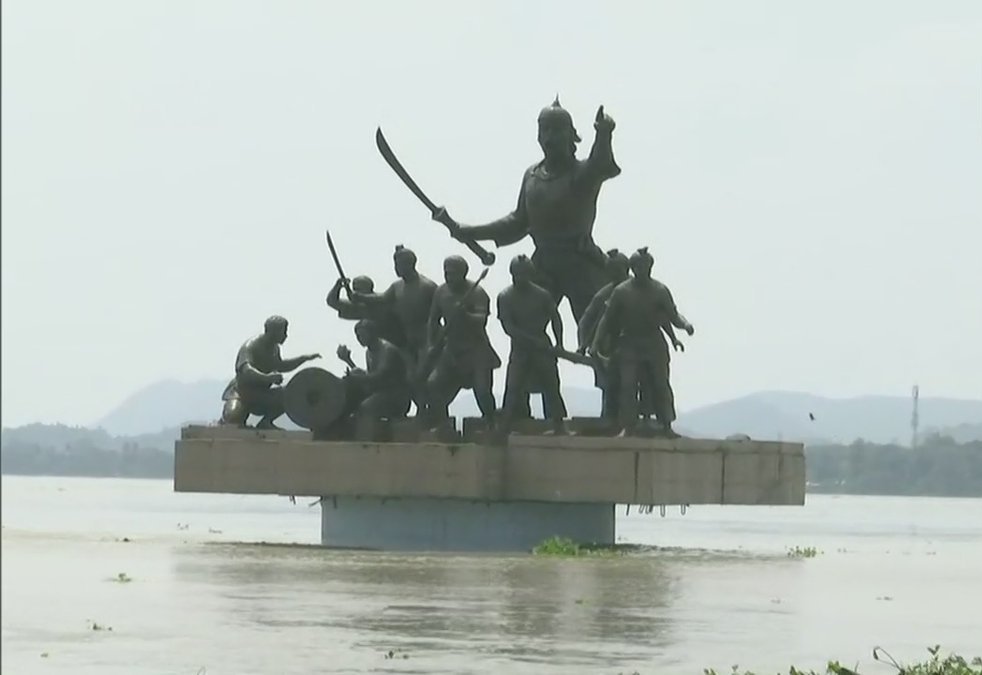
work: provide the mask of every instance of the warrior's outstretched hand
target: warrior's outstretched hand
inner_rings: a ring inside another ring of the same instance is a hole
[[[616,126],[615,122],[610,116],[605,114],[603,104],[598,109],[595,120],[594,126],[597,131],[604,131],[608,132],[613,131]]]

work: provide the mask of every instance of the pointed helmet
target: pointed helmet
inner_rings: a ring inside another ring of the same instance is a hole
[[[580,142],[581,140],[575,128],[571,115],[560,103],[558,93],[553,103],[541,110],[538,116],[538,121],[540,124],[545,121],[554,121],[564,123],[571,129],[575,142]]]

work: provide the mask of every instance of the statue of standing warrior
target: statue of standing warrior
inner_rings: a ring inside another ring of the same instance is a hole
[[[693,326],[679,313],[671,293],[665,285],[651,278],[653,259],[645,247],[630,256],[630,266],[633,277],[619,284],[612,293],[595,335],[591,350],[598,353],[605,341],[610,340],[614,347],[612,362],[616,363],[619,391],[617,396],[618,420],[622,436],[633,432],[637,429],[639,408],[639,392],[647,388],[651,395],[651,405],[665,435],[676,436],[671,427],[676,415],[669,371],[670,354],[662,328],[665,323],[685,330],[691,336],[694,332]]]
[[[445,283],[436,289],[429,318],[429,351],[420,372],[421,376],[428,376],[427,383],[429,410],[437,424],[445,424],[449,418],[448,407],[461,389],[472,389],[483,417],[492,427],[495,420],[496,406],[492,388],[494,371],[502,364],[490,341],[486,327],[490,311],[490,298],[480,285],[467,279],[468,264],[462,257],[453,255],[444,260]],[[436,358],[432,372],[426,373],[429,362]]]
[[[597,292],[577,324],[578,352],[584,355],[593,344],[599,323],[606,308],[607,302],[618,285],[629,278],[629,258],[617,249],[608,250],[606,268],[608,283]],[[616,398],[618,390],[616,366],[607,359],[607,368],[594,370],[595,376],[595,386],[601,389],[602,395],[601,417],[613,421],[617,416]],[[608,358],[612,352],[609,339],[598,345],[596,352],[602,358]]]
[[[615,122],[599,108],[595,120],[596,137],[589,157],[582,161],[575,156],[576,145],[580,140],[569,113],[562,108],[557,97],[555,102],[541,111],[538,118],[538,140],[545,158],[531,167],[524,174],[515,210],[507,216],[485,225],[463,226],[450,217],[442,206],[434,212],[433,218],[449,227],[453,236],[464,243],[492,239],[499,247],[518,242],[530,235],[536,246],[532,259],[537,271],[537,282],[552,294],[558,303],[565,297],[569,302],[575,319],[579,320],[597,291],[606,283],[604,254],[592,238],[600,189],[605,181],[618,175],[621,171],[614,159],[611,142]]]
[[[394,270],[398,278],[382,294],[364,293],[355,288],[351,298],[354,303],[386,310],[398,319],[409,356],[413,359],[414,365],[422,361],[427,345],[427,331],[429,314],[437,284],[417,271],[417,255],[410,249],[398,244],[393,254]]]
[[[607,252],[607,270],[609,282],[597,292],[578,324],[578,352],[584,354],[593,344],[599,323],[614,289],[623,282],[629,279],[630,271],[630,263],[628,257],[615,248]],[[602,390],[602,417],[614,423],[618,418],[617,398],[619,390],[619,367],[615,360],[611,360],[615,346],[612,342],[612,337],[608,334],[607,338],[597,345],[596,352],[607,365],[605,369],[595,371],[595,385]],[[653,413],[650,388],[643,382],[640,389],[639,397],[642,413],[649,416]],[[670,322],[666,318],[661,326],[675,349],[684,351],[684,347],[678,339]]]
[[[326,305],[337,312],[338,317],[344,320],[355,321],[366,319],[375,321],[383,338],[399,346],[403,345],[404,337],[394,315],[390,312],[390,308],[384,305],[369,305],[351,299],[373,295],[374,291],[374,282],[369,276],[357,276],[353,279],[349,280],[343,277],[338,278],[326,298]],[[341,290],[348,291],[349,299],[341,298]]]
[[[239,349],[235,364],[235,375],[226,388],[222,397],[224,403],[221,424],[245,426],[250,415],[259,415],[263,417],[255,427],[259,429],[277,429],[273,422],[284,412],[282,381],[284,373],[292,371],[308,361],[320,358],[319,354],[304,355],[290,359],[282,359],[279,346],[284,343],[287,337],[288,321],[280,316],[271,316],[265,321],[263,333],[246,341]]]
[[[560,390],[557,350],[563,350],[563,326],[556,302],[549,292],[532,281],[536,269],[526,255],[519,255],[512,260],[510,267],[513,283],[497,296],[497,313],[504,331],[512,341],[508,363],[503,408],[504,428],[506,432],[511,423],[527,405],[529,392],[542,392],[544,414],[553,424],[552,433],[566,433],[564,422],[567,412]],[[551,326],[556,342],[554,346],[545,333],[547,323]]]

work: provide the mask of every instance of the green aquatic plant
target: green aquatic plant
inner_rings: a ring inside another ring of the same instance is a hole
[[[579,544],[568,538],[554,536],[543,541],[531,550],[534,555],[546,556],[569,557],[600,556],[612,556],[623,555],[627,547],[619,547],[615,545],[585,544]]]
[[[898,666],[888,654],[889,662],[896,667],[901,675],[982,675],[982,657],[974,657],[970,661],[960,655],[952,654],[942,657],[940,644],[927,649],[932,658],[925,662],[903,667]],[[879,655],[885,653],[882,649],[876,648],[873,653],[876,660],[880,660]]]
[[[788,675],[859,675],[856,671],[850,669],[842,666],[837,662],[829,661],[825,670],[820,673],[817,671],[811,670],[803,671],[793,666],[789,667]],[[738,665],[731,666],[731,675],[758,675],[753,671],[745,670],[741,671]],[[704,675],[720,675],[713,669],[704,669]]]
[[[814,547],[803,547],[795,546],[795,547],[787,549],[787,556],[790,558],[815,558],[820,552]]]
[[[956,654],[942,655],[940,645],[928,648],[930,659],[923,662],[905,665],[900,665],[884,650],[878,647],[873,650],[873,660],[887,663],[895,668],[898,675],[982,675],[982,657],[975,657],[970,660]],[[861,675],[857,667],[852,669],[842,665],[836,661],[829,661],[824,671],[804,670],[791,666],[788,671],[788,675]],[[757,675],[752,671],[742,670],[735,664],[731,669],[732,675]],[[715,669],[703,669],[703,675],[719,675]]]
[[[556,537],[551,537],[539,543],[532,551],[534,555],[569,556],[577,556],[580,552],[580,546],[575,542],[568,538]]]

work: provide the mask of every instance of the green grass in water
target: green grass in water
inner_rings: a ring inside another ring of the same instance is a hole
[[[614,556],[623,555],[624,551],[613,545],[579,544],[568,538],[560,537],[552,537],[543,541],[532,549],[532,554],[542,556],[572,557],[599,556]]]
[[[975,657],[970,660],[956,654],[942,655],[940,645],[929,648],[930,659],[924,662],[905,665],[900,665],[881,648],[873,649],[873,659],[887,664],[896,669],[897,675],[982,675],[982,657]],[[860,671],[846,667],[835,661],[829,661],[825,670],[820,672],[812,670],[804,671],[791,666],[788,671],[788,675],[861,675]],[[752,671],[740,670],[738,666],[733,666],[731,670],[732,675],[757,675]],[[704,669],[704,675],[720,675],[714,669]]]
[[[787,550],[787,556],[791,558],[815,558],[820,552],[814,547],[800,547],[796,546]]]

